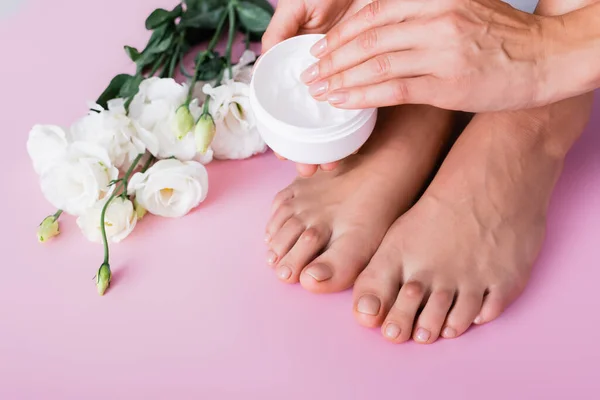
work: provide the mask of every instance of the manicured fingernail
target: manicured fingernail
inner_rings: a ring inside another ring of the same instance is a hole
[[[386,326],[385,331],[385,336],[389,338],[390,339],[395,339],[400,335],[401,331],[400,327],[393,323],[390,323]]]
[[[319,96],[323,94],[327,91],[328,86],[328,82],[326,81],[321,81],[323,82],[318,82],[309,86],[309,93],[314,97]]]
[[[376,316],[378,313],[381,305],[380,300],[376,297],[372,295],[362,295],[357,304],[357,310],[359,313]]]
[[[449,327],[445,327],[442,333],[442,335],[443,337],[448,338],[455,338],[457,333],[455,329]]]
[[[268,251],[267,254],[267,263],[270,265],[274,265],[277,260],[277,255],[272,251]]]
[[[484,321],[483,320],[482,316],[477,316],[474,321],[475,324],[480,324]]]
[[[418,328],[417,332],[416,330],[415,339],[419,342],[427,342],[429,339],[431,335],[429,331],[423,328]]]
[[[270,234],[266,233],[268,234],[265,234],[264,241],[265,243],[269,243],[271,241],[271,237]]]
[[[307,268],[304,272],[310,276],[317,281],[320,282],[330,279],[332,277],[332,273],[331,269],[327,266],[322,264],[316,264]]]
[[[277,276],[282,280],[288,280],[290,277],[292,273],[291,269],[290,268],[285,266],[282,266],[277,269]]]
[[[332,104],[341,104],[347,101],[348,99],[348,93],[346,92],[341,91],[339,92],[335,92],[327,96],[327,101]]]
[[[300,77],[303,82],[307,84],[308,84],[314,81],[318,78],[319,72],[319,67],[318,63],[315,63],[303,72]]]
[[[310,51],[313,56],[318,57],[324,53],[327,47],[327,42],[326,38],[323,38],[313,45]]]

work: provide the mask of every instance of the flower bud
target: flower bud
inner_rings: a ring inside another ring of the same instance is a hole
[[[97,280],[96,284],[99,295],[103,296],[108,288],[109,288],[112,275],[109,264],[104,263],[100,268],[97,274]]]
[[[133,202],[137,219],[138,221],[144,219],[142,218],[146,215],[147,211],[142,205],[140,205],[136,197]]]
[[[196,146],[198,153],[205,154],[213,140],[216,132],[216,127],[213,119],[210,114],[203,114],[197,122],[194,135],[195,135]]]
[[[172,128],[177,138],[181,141],[194,127],[194,119],[189,109],[188,105],[184,104],[178,108],[176,112],[175,117]]]
[[[60,233],[58,221],[55,215],[52,215],[45,218],[39,226],[37,232],[38,242],[45,242],[55,236],[56,236]]]

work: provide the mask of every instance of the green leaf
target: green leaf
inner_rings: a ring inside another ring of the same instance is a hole
[[[119,92],[119,97],[124,98],[130,98],[136,95],[139,89],[139,86],[144,78],[140,74],[132,77],[125,82],[121,88]]]
[[[109,101],[118,97],[122,89],[129,81],[133,79],[133,76],[126,74],[119,74],[113,78],[108,86],[96,101],[97,104],[106,109],[108,101]]]
[[[219,76],[221,72],[226,66],[226,61],[224,57],[218,57],[220,58],[211,59],[203,63],[202,69],[199,72],[198,76],[198,80],[203,81],[210,81],[215,79]]]
[[[259,33],[263,33],[267,28],[271,19],[271,13],[270,13],[261,7],[248,1],[242,1],[237,4],[236,8],[241,25],[250,32]]]
[[[164,38],[151,47],[147,48],[145,51],[151,54],[161,53],[169,49],[174,40],[174,36],[173,35],[169,35]]]
[[[171,20],[171,13],[164,9],[161,8],[154,10],[146,20],[145,23],[146,29],[151,30],[155,29],[159,27],[167,22]]]
[[[185,4],[188,11],[194,11],[200,9],[201,6],[203,2],[203,0],[183,0],[184,5]]]
[[[141,54],[139,52],[136,48],[129,46],[125,46],[124,49],[130,59],[134,62],[135,62],[139,59]]]
[[[223,6],[213,10],[201,13],[185,13],[182,17],[179,26],[185,28],[213,29],[216,28],[224,12],[226,12],[226,8],[227,7]]]
[[[138,70],[143,70],[143,69],[152,65],[157,61],[161,54],[157,53],[146,52],[141,54],[139,58],[137,59],[136,64],[138,68]]]
[[[198,74],[198,79],[201,81],[210,81],[217,78],[226,65],[226,59],[222,57],[216,52],[206,53],[201,51],[196,58],[195,62],[197,63],[200,62],[200,66]]]
[[[169,22],[173,22],[174,20],[182,15],[183,9],[181,4],[178,4],[172,11],[168,11],[160,8],[153,11],[147,19],[145,23],[146,29],[151,30],[155,29]]]
[[[188,12],[192,12],[193,14],[200,13],[205,13],[224,6],[226,5],[227,1],[219,0],[184,0],[185,5],[186,4]]]
[[[149,47],[154,45],[165,37],[170,29],[172,29],[172,25],[166,24],[165,24],[154,30],[147,44],[146,49]]]
[[[274,11],[274,9],[271,3],[267,0],[244,0],[250,3],[252,3],[262,8],[266,11],[273,15]]]

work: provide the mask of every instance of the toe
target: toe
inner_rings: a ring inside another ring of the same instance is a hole
[[[404,342],[410,339],[416,315],[424,298],[424,292],[423,285],[419,282],[414,281],[406,283],[402,286],[395,302],[391,308],[382,327],[382,334],[389,340],[398,343]]]
[[[333,162],[331,163],[321,164],[320,167],[322,170],[327,171],[331,171],[338,167],[339,163],[340,162]]]
[[[481,309],[483,297],[483,292],[480,292],[472,290],[460,290],[455,303],[448,315],[445,325],[442,331],[442,336],[449,339],[457,337],[463,334],[471,325]]]
[[[278,265],[279,278],[289,283],[294,283],[298,282],[300,274],[306,265],[315,259],[320,252],[328,244],[331,234],[331,230],[326,226],[310,227],[302,233],[291,249],[281,260]]]
[[[318,168],[318,166],[316,165],[304,164],[296,164],[296,168],[299,175],[303,177],[309,177],[313,175],[317,172]]]
[[[352,286],[357,277],[366,266],[374,250],[368,246],[364,246],[365,241],[361,234],[357,233],[347,233],[334,240],[326,251],[305,268],[300,277],[300,281],[303,287],[311,292],[320,293],[328,293],[342,291],[347,289]]]
[[[294,193],[293,188],[289,187],[281,191],[274,197],[271,208],[271,215],[273,216],[278,209],[285,203],[288,202],[294,198]]]
[[[434,290],[429,297],[425,306],[419,317],[414,329],[413,336],[414,340],[419,343],[426,344],[435,342],[439,336],[440,332],[454,299],[454,290]]]
[[[402,279],[402,268],[399,262],[401,256],[389,246],[382,244],[365,269],[359,276],[355,282],[353,294],[354,302],[354,313],[355,317],[360,324],[367,327],[375,327],[381,325],[388,311],[392,306],[397,298]]]
[[[270,265],[274,265],[286,255],[296,242],[305,229],[304,225],[298,218],[293,217],[288,219],[283,226],[272,238],[270,245],[270,249],[267,261]]]
[[[266,226],[266,232],[265,241],[268,243],[272,242],[275,237],[284,225],[294,214],[294,208],[291,204],[287,203],[283,203],[276,209],[274,211]]]
[[[501,288],[490,289],[492,290],[485,296],[480,312],[477,315],[474,321],[475,324],[482,324],[490,322],[500,316],[504,310],[508,302],[507,300],[507,296]]]

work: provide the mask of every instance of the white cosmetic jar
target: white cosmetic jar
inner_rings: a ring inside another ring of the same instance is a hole
[[[272,150],[289,160],[299,163],[312,164],[324,164],[340,160],[356,152],[367,140],[375,127],[378,109],[346,110],[337,109],[326,102],[319,102],[310,96],[307,86],[300,82],[299,75],[306,68],[318,60],[310,54],[310,48],[325,35],[310,34],[297,36],[282,42],[272,48],[257,61],[250,86],[250,102],[261,137]]]

